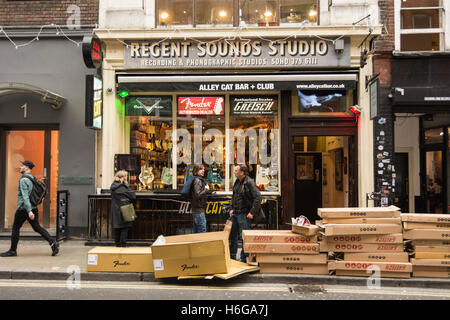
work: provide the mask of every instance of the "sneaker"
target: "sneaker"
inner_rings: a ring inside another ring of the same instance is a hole
[[[56,256],[59,252],[59,243],[56,241],[55,241],[51,244],[52,252],[52,256]]]
[[[0,254],[0,257],[12,257],[17,256],[17,252],[16,251],[12,251],[10,250],[6,252]]]

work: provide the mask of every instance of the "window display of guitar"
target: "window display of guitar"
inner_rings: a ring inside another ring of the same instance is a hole
[[[219,184],[221,184],[224,177],[224,174],[222,169],[219,165],[214,162],[209,168],[208,175],[208,182],[212,184],[213,190],[217,190],[220,189]]]
[[[161,179],[163,184],[168,185],[172,185],[173,181],[173,177],[172,162],[171,158],[172,150],[171,152],[172,147],[172,143],[170,141],[167,145],[168,151],[168,157],[169,155],[168,163],[168,167],[164,167],[162,173],[162,177]]]
[[[139,176],[140,181],[143,185],[145,189],[149,189],[154,179],[153,168],[149,166],[149,150],[147,150],[146,153],[146,160],[145,165],[141,167],[141,172]]]

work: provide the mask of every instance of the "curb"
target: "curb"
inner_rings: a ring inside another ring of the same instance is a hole
[[[221,286],[219,285],[254,283],[300,285],[342,285],[366,287],[369,279],[365,277],[335,276],[305,275],[265,274],[244,274],[228,280],[224,280],[216,278],[208,280],[206,279],[187,279],[179,280],[175,278],[167,278],[155,279],[154,273],[117,273],[95,272],[82,272],[80,276],[81,281],[135,282],[156,282],[169,284],[188,285],[206,285],[204,284]],[[381,287],[408,287],[423,288],[450,289],[450,280],[447,279],[423,278],[399,279],[387,278],[381,278],[380,283]],[[65,272],[7,271],[0,271],[0,279],[13,280],[67,280],[73,275]]]

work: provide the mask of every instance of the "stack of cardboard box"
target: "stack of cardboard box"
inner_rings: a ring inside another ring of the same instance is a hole
[[[318,208],[318,215],[324,219],[315,223],[323,227],[325,231],[320,242],[320,251],[335,255],[335,260],[329,260],[328,270],[336,270],[336,275],[349,276],[371,276],[373,272],[379,272],[380,277],[410,278],[412,267],[407,253],[404,249],[400,213],[400,209],[394,206],[378,208]]]
[[[402,214],[402,218],[404,230],[404,239],[410,239],[411,248],[414,254],[414,259],[410,259],[413,266],[413,277],[423,277],[450,278],[450,216],[443,214]]]
[[[303,235],[295,233],[289,230],[244,230],[242,234],[245,252],[250,253],[259,265],[260,273],[322,274],[328,274],[327,261],[327,254],[320,254],[319,249],[318,239],[317,235]]]

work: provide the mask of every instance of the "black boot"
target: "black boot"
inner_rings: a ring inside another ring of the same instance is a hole
[[[59,252],[59,244],[56,240],[51,244],[52,252],[52,256],[56,256]]]
[[[0,257],[13,257],[17,256],[17,252],[16,251],[12,251],[10,250],[6,252],[0,254]]]

